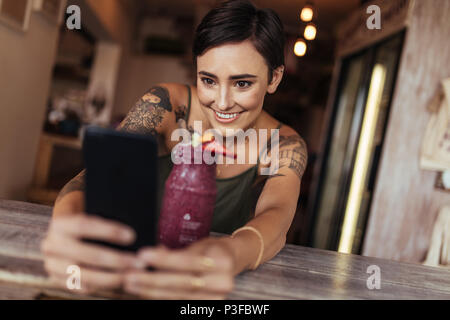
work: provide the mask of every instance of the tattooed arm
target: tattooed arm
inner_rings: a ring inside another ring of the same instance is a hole
[[[119,125],[118,130],[122,130],[130,132],[145,134],[150,134],[156,137],[159,135],[164,135],[165,131],[164,123],[168,117],[167,117],[173,110],[168,89],[162,86],[157,86],[150,89],[135,105],[120,125]]]
[[[273,179],[271,178],[286,176],[284,168],[288,168],[293,171],[287,171],[291,174],[293,173],[301,180],[307,164],[307,149],[305,141],[297,134],[287,135],[280,135],[278,141],[273,141],[274,144],[278,144],[279,150],[279,164],[278,171],[275,172],[271,171],[267,179]]]
[[[284,125],[280,130],[280,137],[271,143],[272,149],[267,149],[272,162],[275,156],[274,147],[276,143],[278,146],[278,151],[279,167],[277,171],[270,172],[270,174],[267,178],[257,201],[255,211],[255,217],[247,223],[247,226],[251,226],[260,231],[264,241],[264,249],[261,263],[271,259],[284,247],[286,241],[286,237],[296,211],[300,188],[301,180],[307,164],[307,149],[304,140],[292,129]],[[248,268],[256,261],[260,250],[260,243],[259,239],[255,233],[251,231],[244,231],[239,234],[240,236],[229,240],[235,250],[236,261],[240,263],[236,270],[244,270]]]
[[[144,134],[150,134],[154,136],[159,140],[163,140],[167,132],[173,128],[176,124],[176,118],[180,116],[184,108],[177,105],[175,109],[172,102],[178,100],[171,98],[171,93],[175,92],[177,96],[178,85],[174,84],[166,84],[153,87],[146,92],[142,98],[137,102],[117,129],[120,130]],[[84,170],[65,185],[59,194],[54,206],[53,215],[65,215],[77,212],[82,212],[84,208],[84,176],[85,172]],[[160,146],[164,146],[164,143],[160,144]]]

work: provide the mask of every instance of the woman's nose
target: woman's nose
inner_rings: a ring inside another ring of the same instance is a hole
[[[219,89],[219,91],[218,96],[216,102],[217,100],[217,106],[219,110],[224,111],[225,111],[231,108],[232,106],[231,99],[229,89],[224,86]]]

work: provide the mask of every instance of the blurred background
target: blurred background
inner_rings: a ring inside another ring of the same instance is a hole
[[[257,7],[274,9],[284,22],[286,34],[286,75],[276,94],[267,97],[264,108],[276,118],[292,127],[306,140],[309,151],[309,163],[304,177],[296,215],[288,236],[288,243],[417,263],[423,261],[430,246],[433,229],[440,209],[450,204],[449,182],[450,124],[450,84],[444,80],[450,78],[450,0],[380,0],[374,1],[352,0],[253,0]],[[81,138],[82,127],[91,124],[115,127],[149,87],[160,82],[195,83],[195,71],[192,64],[191,45],[196,26],[217,1],[208,0],[0,0],[0,198],[52,205],[61,187],[82,169]],[[70,30],[65,23],[73,14],[65,11],[69,5],[78,5],[81,15],[81,29]]]

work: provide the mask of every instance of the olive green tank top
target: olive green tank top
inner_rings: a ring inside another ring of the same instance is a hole
[[[211,231],[216,232],[230,234],[235,230],[243,226],[253,218],[251,195],[251,188],[257,176],[259,161],[258,156],[258,163],[254,166],[241,173],[233,177],[220,179],[216,178],[217,195],[212,224]],[[173,166],[170,153],[169,155],[159,157],[158,166],[159,177],[158,200],[158,213],[160,208],[165,187],[165,183],[170,173]],[[188,122],[191,105],[191,87],[187,85],[189,97],[187,112],[185,118],[187,124]],[[277,127],[280,128],[281,124]]]

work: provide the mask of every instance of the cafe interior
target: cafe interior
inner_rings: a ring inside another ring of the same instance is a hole
[[[312,0],[252,0],[257,7],[274,9],[283,21],[286,40],[284,77],[276,93],[265,98],[264,108],[269,114],[295,130],[302,136],[308,146],[308,164],[302,180],[297,210],[287,237],[286,244],[447,269],[450,262],[450,94],[450,0]],[[82,132],[89,125],[115,128],[138,99],[154,84],[172,82],[195,85],[196,77],[192,57],[192,41],[196,26],[208,11],[218,3],[214,0],[119,0],[17,1],[1,0],[0,5],[0,199],[52,207],[61,188],[83,169]],[[81,12],[81,28],[68,28],[75,11],[65,10],[75,4]]]

